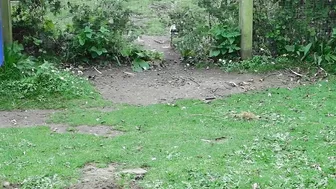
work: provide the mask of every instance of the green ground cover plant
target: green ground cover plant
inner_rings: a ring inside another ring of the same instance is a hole
[[[34,57],[28,56],[23,53],[23,46],[15,43],[10,47],[6,48],[5,56],[6,62],[4,66],[0,67],[0,110],[4,110],[28,108],[58,109],[67,107],[76,106],[80,104],[84,105],[93,104],[97,105],[106,103],[96,91],[90,82],[82,78],[76,76],[70,72],[56,67],[51,63],[47,61],[41,62]]]

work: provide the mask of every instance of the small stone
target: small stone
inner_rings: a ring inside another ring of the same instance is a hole
[[[136,168],[134,169],[127,169],[122,171],[122,173],[134,174],[139,175],[143,175],[147,173],[148,172],[144,169],[140,168]]]
[[[4,188],[9,187],[10,187],[10,183],[8,182],[4,182],[3,185]]]

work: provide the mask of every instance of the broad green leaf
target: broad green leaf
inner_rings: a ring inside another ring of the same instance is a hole
[[[336,55],[330,55],[330,58],[334,61],[336,61]]]
[[[78,37],[79,41],[79,43],[82,47],[85,43],[85,39],[84,39],[80,36]]]
[[[314,43],[309,43],[307,46],[303,47],[304,53],[304,55],[301,59],[302,62],[307,56],[313,44]]]
[[[103,53],[107,53],[108,52],[107,49],[103,48],[101,49]]]
[[[102,33],[106,33],[111,32],[109,30],[102,26],[99,31]]]
[[[132,65],[132,69],[137,72],[141,72],[143,70],[148,70],[150,67],[148,63],[149,62],[147,62],[140,58],[135,58],[137,59],[133,60]]]
[[[149,63],[145,61],[141,61],[139,64],[142,69],[147,70],[151,67],[150,66]]]
[[[134,64],[133,62],[132,66],[132,70],[135,72],[141,72],[142,70],[142,69],[138,64]]]
[[[141,58],[143,58],[147,56],[143,53],[141,52],[137,52],[139,53],[135,53]]]
[[[218,57],[216,56],[220,55],[221,51],[219,50],[212,50],[211,52],[210,50],[210,55],[208,56],[213,57]]]
[[[228,38],[233,38],[237,37],[241,35],[239,32],[223,32],[222,35],[223,37]]]
[[[103,53],[102,49],[98,49],[97,47],[93,46],[93,48],[92,46],[90,50],[94,52],[98,55],[99,55],[99,56],[103,54]]]
[[[91,33],[86,33],[86,37],[90,39],[91,39],[93,34]]]
[[[295,45],[286,45],[285,48],[287,52],[295,52]]]
[[[85,33],[91,33],[92,31],[92,29],[88,26],[86,26],[84,30]]]
[[[235,42],[235,38],[228,38],[228,39],[231,45],[232,44]]]

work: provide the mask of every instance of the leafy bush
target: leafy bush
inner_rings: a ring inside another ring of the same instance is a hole
[[[121,1],[100,1],[99,6],[77,5],[67,4],[70,8],[70,12],[73,16],[72,21],[72,25],[69,25],[63,35],[64,40],[64,44],[63,48],[65,57],[65,61],[75,63],[81,62],[92,63],[93,60],[117,60],[121,55],[120,49],[123,49],[125,45],[129,45],[123,36],[127,31],[130,12],[122,6]]]
[[[189,7],[184,7],[182,6],[174,10],[169,14],[172,21],[177,27],[179,31],[178,38],[174,41],[177,48],[181,53],[185,61],[192,63],[207,61],[211,58],[215,61],[221,58],[229,59],[230,57],[238,55],[236,53],[239,49],[239,32],[237,29],[237,21],[238,7],[237,1],[215,0],[217,1],[201,0],[197,2],[199,6]]]
[[[303,45],[315,40],[317,37],[320,42],[329,39],[332,28],[336,26],[334,21],[335,17],[334,10],[336,5],[336,1],[294,0],[255,0],[254,3],[254,44],[256,53],[261,54],[268,52],[274,56],[281,55],[286,53],[285,45]],[[260,51],[261,48],[267,51]]]
[[[22,0],[14,5],[12,9],[13,29],[13,38],[21,43],[26,47],[25,50],[30,54],[39,56],[47,53],[51,53],[57,51],[59,44],[57,43],[58,39],[58,32],[53,21],[47,18],[46,15],[50,12],[56,15],[60,12],[61,8],[61,2],[58,0],[48,0],[44,1],[26,0]]]
[[[238,22],[239,14],[239,0],[198,0],[198,5],[202,8],[204,8],[209,17],[209,24],[210,28],[213,22],[215,24],[219,23],[231,26],[237,24]]]
[[[334,73],[336,73],[336,63],[335,65],[336,59],[336,27],[333,31],[331,36],[329,40],[325,41],[319,40],[317,38],[312,42],[306,45],[288,45],[285,47],[287,51],[291,56],[295,57],[299,57],[301,61],[305,61],[313,63],[313,65],[320,67],[324,67],[330,71]]]
[[[177,50],[179,50],[183,58],[187,61],[191,56],[195,60],[202,60],[209,55],[210,47],[210,40],[208,37],[209,26],[205,22],[206,15],[203,9],[197,6],[192,7],[188,6],[175,6],[178,7],[169,13],[171,22],[175,24],[178,30],[178,38],[174,42],[176,46]]]
[[[211,37],[214,39],[214,46],[213,46],[211,51],[210,52],[210,57],[220,57],[218,58],[224,57],[228,58],[233,57],[238,57],[240,48],[239,46],[240,42],[240,35],[241,35],[238,29],[228,28],[227,26],[223,25],[217,25],[217,26],[210,30]]]
[[[24,44],[26,52],[31,55],[36,56],[43,60],[50,57],[58,57],[58,61],[64,63],[77,64],[84,64],[88,65],[115,62],[119,64],[126,62],[132,63],[132,68],[137,71],[149,68],[148,60],[157,58],[155,54],[137,47],[135,50],[131,42],[131,37],[126,36],[130,27],[130,11],[125,8],[122,1],[99,0],[99,3],[92,4],[89,6],[85,4],[73,4],[69,2],[64,6],[59,0],[37,1],[32,1],[26,0],[18,3],[14,10],[14,32],[18,34],[13,37]],[[69,14],[71,21],[67,23],[66,27],[56,26],[52,20],[48,19],[50,13],[57,15],[60,11],[63,14]],[[131,54],[125,53],[125,49],[133,49]]]

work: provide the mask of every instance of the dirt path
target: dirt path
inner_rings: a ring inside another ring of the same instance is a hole
[[[103,97],[116,103],[124,103],[140,105],[145,105],[170,102],[180,99],[199,99],[203,100],[207,98],[218,98],[237,93],[241,93],[251,90],[258,90],[273,87],[293,87],[299,84],[292,81],[295,76],[290,74],[282,73],[274,73],[266,75],[239,74],[225,73],[218,69],[201,69],[185,68],[180,62],[180,56],[169,47],[169,37],[159,37],[143,36],[139,43],[149,49],[153,49],[164,53],[166,61],[166,67],[154,70],[134,74],[130,68],[113,68],[101,71],[101,74],[94,70],[87,70],[85,76],[95,76],[94,82]]]

